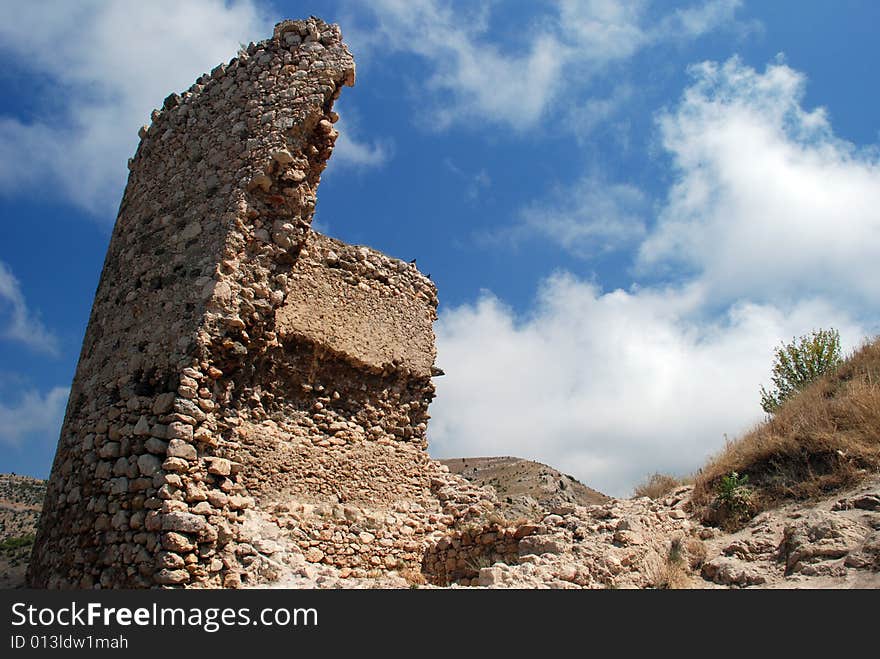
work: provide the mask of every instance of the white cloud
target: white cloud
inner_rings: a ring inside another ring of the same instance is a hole
[[[478,199],[483,193],[492,187],[492,179],[488,172],[484,167],[475,172],[466,171],[454,163],[452,159],[447,158],[443,160],[444,167],[462,181],[463,192],[464,196],[467,200],[472,202]]]
[[[761,74],[734,58],[721,65],[709,62],[691,68],[694,81],[675,110],[661,115],[659,122],[664,145],[672,156],[677,176],[655,231],[641,247],[641,267],[648,272],[665,265],[691,267],[719,301],[744,297],[761,301],[820,294],[857,308],[874,305],[880,296],[880,163],[876,149],[860,150],[834,135],[826,109],[806,110],[802,105],[806,78],[782,63],[772,64]]]
[[[549,11],[529,23],[522,22],[515,47],[503,48],[492,36],[490,5],[457,4],[435,0],[376,0],[369,4],[376,24],[365,28],[354,23],[347,31],[357,53],[379,49],[411,53],[426,59],[431,71],[423,86],[430,95],[427,123],[441,128],[476,118],[485,122],[505,124],[521,131],[530,128],[544,118],[562,94],[588,87],[592,79],[610,64],[626,60],[644,48],[663,42],[695,37],[731,22],[740,0],[710,0],[659,17],[649,3],[618,0],[560,0],[545,8]],[[585,104],[580,111],[580,126],[590,125],[585,113],[591,108]],[[607,102],[596,107],[596,112],[608,112]]]
[[[557,55],[560,45],[553,34],[541,31],[529,35],[525,53],[505,54],[483,37],[488,27],[487,7],[456,7],[433,0],[379,0],[369,4],[377,21],[376,28],[348,30],[355,52],[368,52],[375,48],[405,51],[424,57],[432,66],[433,72],[424,83],[428,90],[445,100],[433,107],[431,121],[445,127],[463,115],[478,115],[512,123],[518,127],[534,122],[543,111],[546,97],[553,92],[562,61]]]
[[[351,167],[378,167],[383,165],[391,158],[393,150],[389,141],[381,141],[375,140],[371,142],[362,141],[357,138],[357,124],[344,119],[341,115],[335,126],[339,133],[329,165],[332,169]]]
[[[527,206],[521,211],[518,223],[495,236],[516,244],[539,236],[556,243],[578,257],[587,259],[597,255],[637,243],[645,236],[645,224],[649,207],[647,198],[636,186],[610,183],[598,176],[586,176],[571,186],[557,188],[546,197]]]
[[[29,309],[21,289],[19,282],[7,265],[0,261],[0,338],[16,341],[24,344],[34,350],[51,354],[58,354],[58,340],[43,324],[35,313]]]
[[[760,419],[759,385],[768,384],[774,347],[816,328],[836,327],[850,349],[880,329],[876,302],[880,295],[880,174],[876,149],[860,149],[835,137],[826,110],[802,108],[805,76],[778,62],[760,74],[734,58],[722,65],[705,63],[693,69],[694,79],[677,108],[660,115],[660,132],[678,174],[655,225],[644,234],[637,258],[647,284],[608,293],[566,274],[544,281],[533,312],[520,318],[488,292],[475,304],[444,310],[438,324],[438,362],[448,375],[439,381],[430,434],[435,456],[513,454],[548,462],[606,492],[625,496],[645,476],[656,470],[682,474],[702,466],[707,456]],[[596,225],[595,185],[560,204],[558,194],[530,209],[560,235],[550,237],[576,251],[579,236],[615,242],[615,223]]]
[[[720,318],[708,319],[702,314],[709,301],[700,285],[602,293],[594,285],[561,274],[543,282],[533,314],[521,319],[488,293],[476,303],[444,311],[437,325],[438,363],[447,374],[438,380],[429,433],[431,454],[440,457],[516,455],[548,463],[605,492],[627,497],[636,483],[656,469],[681,474],[700,468],[707,456],[723,446],[725,432],[732,438],[760,419],[759,385],[768,381],[773,348],[781,341],[812,327],[835,325],[850,345],[862,339],[865,330],[846,314],[820,300],[804,300],[789,308],[743,302],[731,306]]]
[[[637,90],[628,82],[619,82],[606,96],[592,96],[579,104],[570,106],[565,121],[566,128],[572,132],[582,145],[592,138],[593,132],[600,126],[606,129],[611,129],[618,141],[625,149],[628,145],[629,136],[626,130],[621,132],[621,128],[628,128],[625,123],[617,124],[611,123],[611,119],[615,116],[624,105],[631,102],[635,96]]]
[[[51,1],[0,4],[0,51],[32,75],[47,78],[48,84],[33,117],[0,116],[0,192],[11,193],[38,186],[41,194],[57,189],[77,204],[112,220],[125,182],[127,159],[136,148],[138,126],[149,122],[150,113],[170,92],[186,90],[199,75],[235,55],[241,44],[260,39],[271,33],[271,21],[259,10],[253,0],[205,0],[133,2],[118,0]]]
[[[24,440],[31,439],[53,443],[58,440],[70,389],[63,387],[54,387],[44,396],[38,392],[31,390],[24,392],[17,404],[9,405],[0,402],[0,444],[11,446],[20,446]]]
[[[740,26],[746,29],[753,29],[755,25],[740,25],[735,18],[736,12],[742,4],[742,0],[711,0],[689,7],[677,9],[662,20],[656,32],[664,38],[690,38],[697,37],[724,26]]]

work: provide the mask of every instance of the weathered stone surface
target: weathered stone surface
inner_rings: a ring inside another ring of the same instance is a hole
[[[702,566],[702,577],[724,585],[747,586],[761,584],[767,580],[754,567],[735,558],[718,556]]]
[[[148,454],[139,455],[137,462],[138,468],[141,474],[145,476],[152,476],[161,469],[162,460],[154,455]]]
[[[407,368],[422,376],[430,376],[434,360],[432,324],[435,316],[430,306],[418,303],[404,304],[393,288],[377,286],[368,278],[363,286],[345,285],[350,273],[347,269],[327,267],[327,262],[302,259],[294,270],[300,284],[291,290],[275,318],[281,338],[301,338],[324,345],[356,363],[380,370],[388,366]],[[336,252],[349,253],[327,239],[323,239],[327,246],[317,245],[316,250],[336,248]],[[360,260],[361,254],[355,253],[348,257]],[[335,252],[331,259],[338,259]]]
[[[316,548],[312,548],[307,551],[305,555],[306,560],[313,563],[320,562],[324,557],[324,553],[320,549]]]
[[[870,532],[868,528],[854,521],[831,512],[815,511],[785,527],[783,540],[780,549],[780,556],[785,560],[787,572],[801,572],[818,562],[841,558],[861,548]]]
[[[165,514],[162,518],[162,530],[175,531],[187,533],[201,533],[208,527],[207,523],[202,516],[185,512],[172,512]]]
[[[171,552],[186,553],[194,549],[197,545],[189,538],[183,534],[175,532],[167,532],[162,534],[161,543],[163,548]]]
[[[166,455],[168,443],[155,437],[151,437],[146,440],[144,447],[150,453],[158,455]]]
[[[180,458],[184,460],[193,460],[197,459],[197,452],[194,446],[180,439],[174,438],[168,443],[167,450],[167,454],[169,457]]]
[[[503,583],[505,571],[499,567],[487,567],[481,569],[479,573],[478,580],[479,585],[489,587]]]
[[[168,570],[170,569],[162,569],[154,575],[154,579],[157,584],[179,584],[184,583],[190,580],[190,576],[188,571],[184,569]]]
[[[640,534],[634,531],[626,530],[619,530],[614,533],[613,540],[616,543],[623,546],[636,545],[640,545],[644,544],[644,537]]]
[[[553,536],[543,535],[532,535],[522,539],[519,544],[519,551],[520,555],[535,554],[546,554],[544,553],[558,554],[564,552],[566,547],[564,542],[559,538]]]
[[[205,459],[207,466],[207,471],[212,474],[226,476],[230,475],[232,466],[230,461],[222,458],[210,457]]]
[[[859,509],[873,511],[880,511],[880,493],[863,493],[853,497],[840,500],[834,505],[833,510],[840,510]]]

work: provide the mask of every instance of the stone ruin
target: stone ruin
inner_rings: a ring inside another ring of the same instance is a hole
[[[426,432],[435,356],[433,326],[438,301],[435,286],[413,266],[367,248],[348,245],[310,230],[318,183],[337,136],[332,106],[343,86],[355,84],[355,65],[337,26],[314,19],[278,23],[272,38],[242,50],[236,58],[204,75],[185,93],[170,95],[141,132],[85,335],[27,578],[31,588],[237,587],[272,578],[272,569],[291,555],[338,568],[341,575],[364,576],[376,571],[429,569],[428,579],[441,583],[467,568],[448,548],[461,543],[460,525],[492,508],[491,494],[472,487],[426,456]],[[512,553],[511,535],[500,534],[503,552]]]

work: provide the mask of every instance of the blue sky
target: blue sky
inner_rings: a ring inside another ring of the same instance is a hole
[[[434,456],[509,454],[543,460],[603,491],[623,496],[652,471],[690,473],[731,438],[761,419],[758,393],[779,342],[819,327],[837,326],[848,349],[880,331],[880,177],[876,25],[880,24],[880,5],[872,1],[594,1],[451,3],[436,0],[290,1],[0,2],[0,297],[0,470],[47,476],[92,300],[139,128],[169,92],[186,89],[199,74],[234,56],[240,45],[268,37],[276,20],[314,15],[339,23],[358,63],[358,81],[338,102],[341,136],[319,190],[317,229],[418,264],[439,286],[438,363],[448,375],[439,379],[429,437]]]

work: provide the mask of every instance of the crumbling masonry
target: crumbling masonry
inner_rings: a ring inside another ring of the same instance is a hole
[[[141,132],[86,333],[57,450],[28,576],[31,587],[151,587],[172,585],[234,587],[266,579],[293,554],[361,577],[371,571],[421,567],[428,540],[491,505],[485,492],[470,489],[427,457],[425,433],[433,391],[435,287],[412,265],[316,234],[310,229],[318,183],[337,136],[332,105],[344,85],[354,84],[356,66],[336,26],[314,19],[278,23],[272,37],[201,77],[186,93],[170,95]]]

